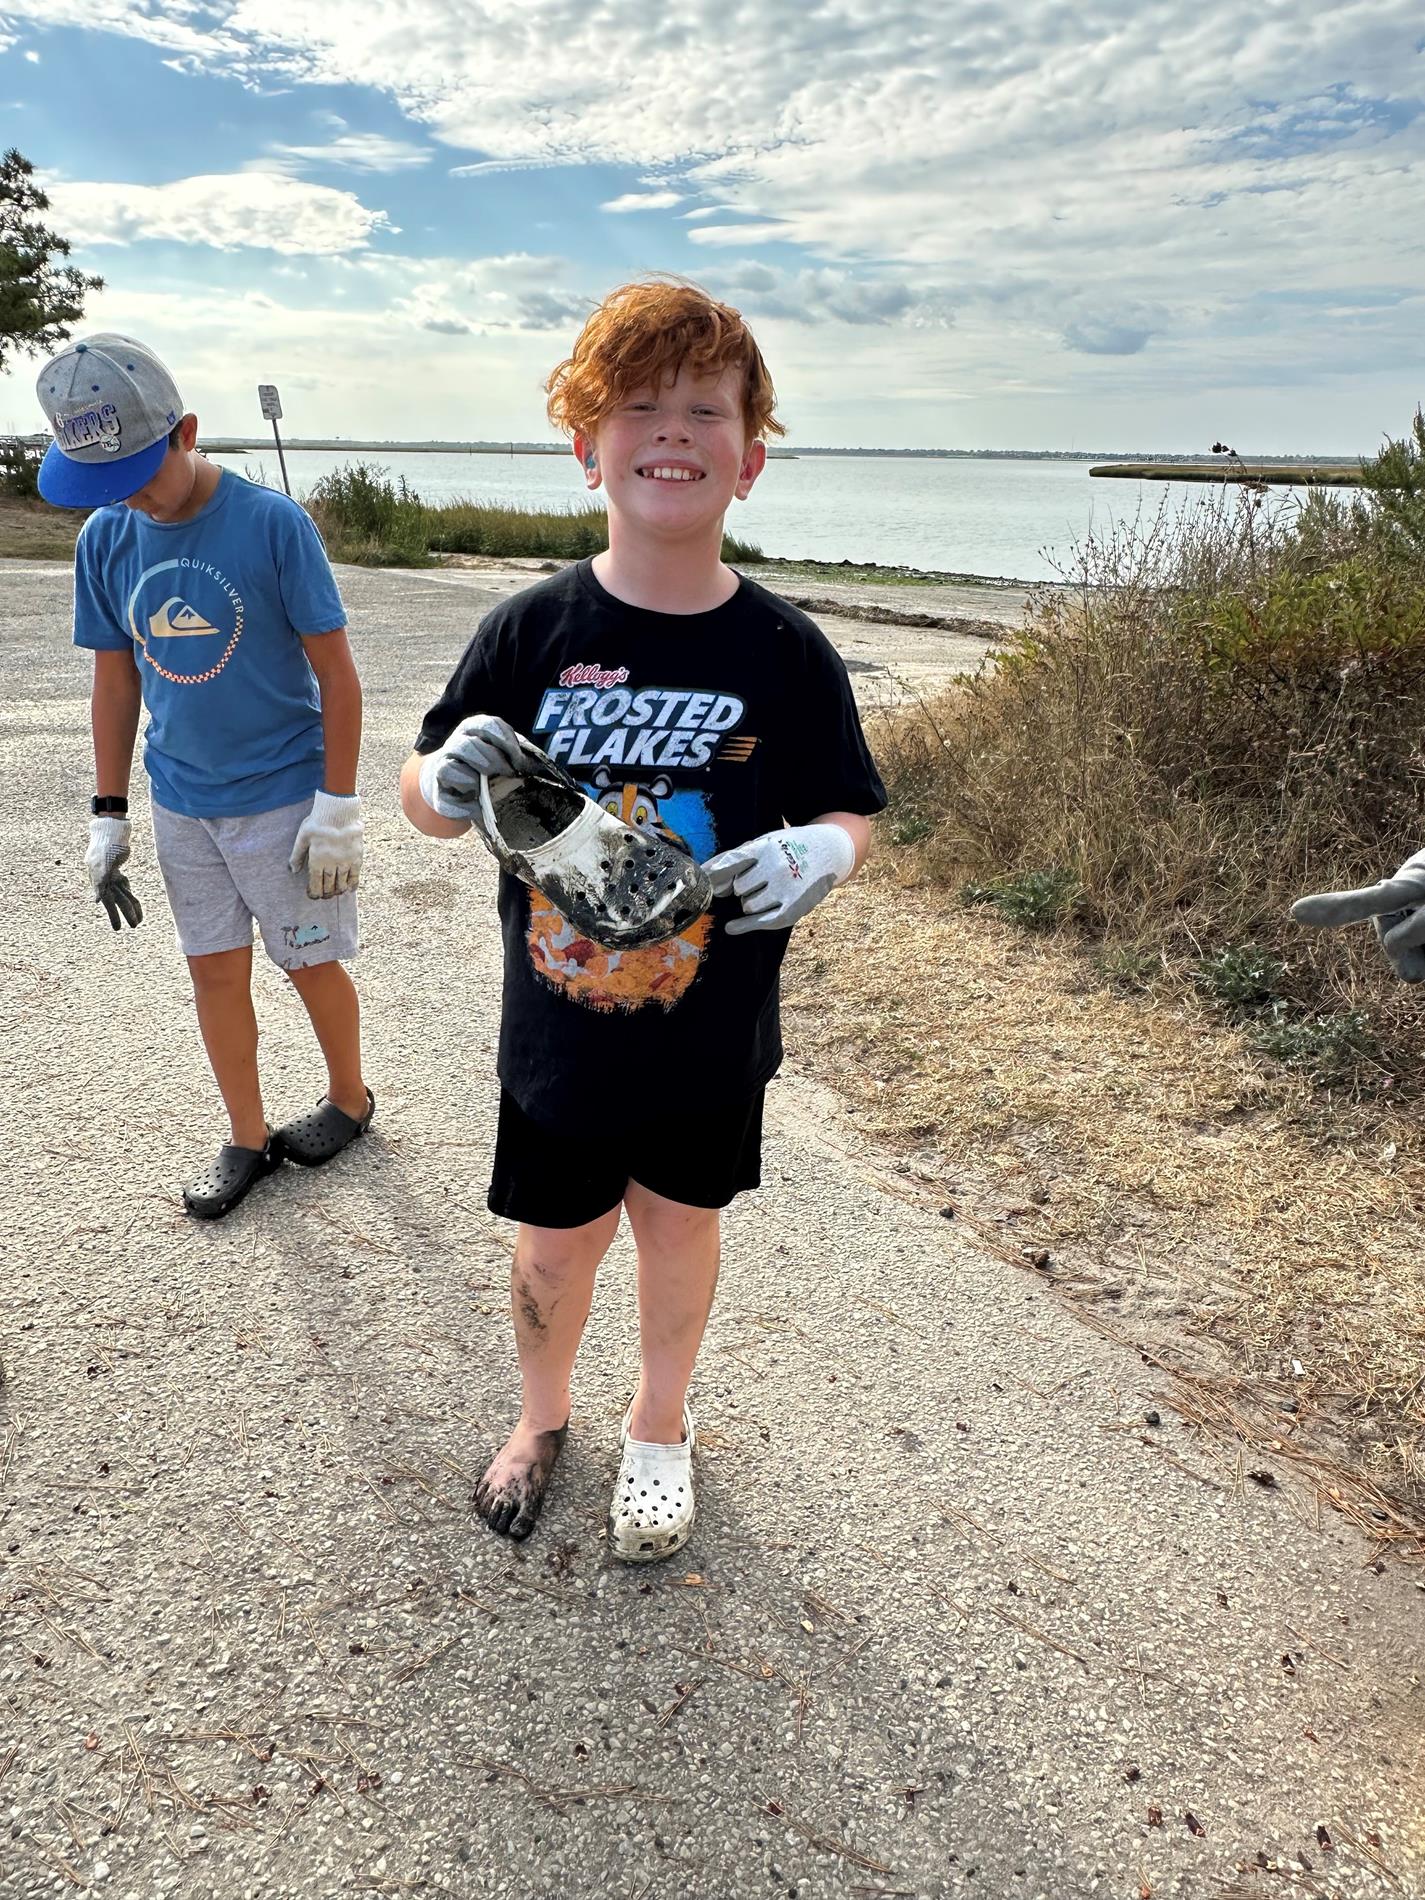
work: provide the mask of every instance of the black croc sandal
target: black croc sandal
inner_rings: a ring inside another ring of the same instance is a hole
[[[314,1167],[326,1164],[364,1133],[371,1121],[375,1107],[374,1097],[368,1087],[366,1113],[356,1120],[324,1096],[313,1111],[283,1125],[274,1138],[284,1157],[301,1166]]]
[[[200,1219],[213,1220],[223,1217],[239,1204],[254,1185],[281,1165],[282,1155],[277,1138],[269,1128],[268,1142],[261,1150],[226,1144],[200,1175],[183,1189],[183,1202],[188,1213]]]

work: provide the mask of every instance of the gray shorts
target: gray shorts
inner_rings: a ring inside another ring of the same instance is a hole
[[[357,898],[354,892],[319,900],[307,896],[306,872],[292,873],[288,864],[299,827],[311,808],[311,797],[270,811],[226,818],[194,818],[151,803],[155,847],[182,952],[190,958],[251,946],[255,919],[269,958],[286,971],[355,956],[358,938]]]

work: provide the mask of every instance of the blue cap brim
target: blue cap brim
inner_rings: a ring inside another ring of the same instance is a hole
[[[42,461],[37,478],[40,495],[54,506],[94,508],[127,499],[144,487],[165,458],[169,446],[167,434],[146,449],[117,460],[100,463],[82,462],[65,454],[52,442]]]

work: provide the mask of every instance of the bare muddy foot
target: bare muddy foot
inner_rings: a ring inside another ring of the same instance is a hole
[[[556,1430],[536,1431],[520,1422],[490,1464],[471,1497],[476,1513],[497,1533],[521,1541],[529,1535],[538,1520],[545,1493],[567,1434],[567,1424]]]

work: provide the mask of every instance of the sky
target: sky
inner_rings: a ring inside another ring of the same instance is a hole
[[[1219,438],[1246,452],[1369,454],[1425,399],[1425,9],[1412,0],[796,0],[378,0],[0,0],[0,138],[34,163],[77,264],[106,278],[81,326],[135,335],[164,356],[208,435],[262,435],[256,383],[278,384],[290,436],[548,440],[541,386],[599,297],[652,271],[687,277],[744,310],[773,372],[790,445],[1202,451]],[[40,429],[30,360],[0,376],[0,429]]]

